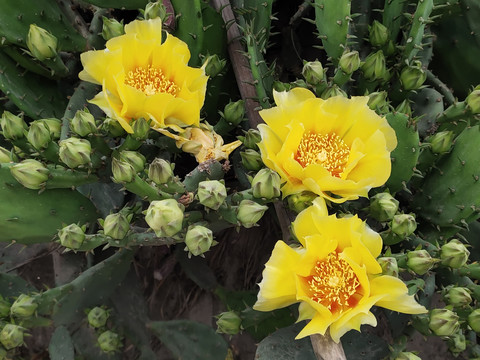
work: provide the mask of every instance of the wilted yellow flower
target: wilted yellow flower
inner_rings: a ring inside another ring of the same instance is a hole
[[[339,342],[341,336],[351,329],[359,331],[362,324],[376,325],[376,317],[369,311],[374,304],[395,311],[412,314],[426,313],[426,309],[415,301],[413,296],[409,296],[407,287],[399,278],[382,274],[382,269],[376,259],[380,254],[382,247],[381,237],[356,216],[339,218],[334,215],[329,216],[323,198],[317,198],[311,206],[299,214],[293,225],[294,231],[302,246],[291,247],[282,241],[278,241],[264,270],[257,301],[253,308],[262,311],[269,311],[287,306],[299,302],[299,320],[311,319],[298,335],[296,339],[315,334],[325,335],[327,328],[333,341]]]
[[[274,92],[274,98],[277,106],[259,112],[266,123],[258,126],[263,140],[258,144],[262,154],[262,159],[265,165],[278,172],[285,183],[282,188],[284,196],[308,190],[335,202],[357,199],[360,195],[366,197],[371,188],[383,185],[390,176],[391,168],[390,152],[395,148],[397,143],[395,133],[384,118],[379,116],[367,106],[368,97],[354,97],[350,99],[340,96],[324,100],[315,97],[313,93],[303,88],[295,88],[288,92]]]
[[[226,160],[231,152],[241,145],[241,141],[237,140],[231,143],[224,145],[224,141],[222,137],[214,131],[213,127],[205,123],[201,123],[198,127],[189,127],[185,129],[181,129],[179,135],[174,134],[165,129],[158,129],[158,131],[167,136],[176,140],[177,147],[182,149],[185,152],[193,154],[198,162],[199,163],[209,160]]]
[[[139,118],[152,119],[151,126],[155,129],[167,127],[176,128],[199,124],[200,112],[205,96],[207,77],[202,69],[187,66],[190,57],[190,53],[186,43],[168,33],[162,44],[162,25],[160,17],[149,20],[135,20],[125,26],[125,34],[111,39],[106,44],[106,49],[86,52],[80,55],[84,69],[79,75],[80,79],[102,85],[102,91],[89,101],[97,105],[110,117],[118,120],[126,131],[132,133],[131,120]]]

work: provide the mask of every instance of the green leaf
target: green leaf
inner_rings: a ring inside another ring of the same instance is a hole
[[[63,326],[58,326],[52,336],[48,349],[51,360],[65,360],[74,358],[74,350],[73,343],[68,330]]]
[[[387,342],[381,338],[373,334],[366,332],[359,333],[355,330],[351,330],[342,337],[341,340],[346,356],[348,360],[375,359],[383,359],[390,353]]]

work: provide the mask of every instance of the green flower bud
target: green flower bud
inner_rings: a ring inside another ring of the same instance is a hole
[[[223,115],[228,124],[234,125],[238,125],[239,124],[243,121],[245,113],[245,107],[244,102],[243,100],[239,100],[235,102],[230,102],[225,106],[224,110]]]
[[[70,122],[70,127],[73,132],[81,137],[84,137],[97,131],[97,128],[94,117],[88,110],[78,110],[73,117]]]
[[[89,141],[85,139],[75,138],[74,137],[59,141],[59,157],[61,161],[71,168],[75,168],[84,165],[89,164],[91,160],[90,158],[91,152],[91,145]]]
[[[146,5],[144,15],[145,20],[154,19],[154,18],[158,18],[162,19],[162,23],[165,20],[167,15],[165,7],[161,1],[158,1],[154,2],[150,2]]]
[[[110,118],[106,118],[103,122],[101,126],[103,130],[107,132],[110,136],[114,137],[118,137],[122,136],[126,134],[125,130],[123,128],[117,120]]]
[[[402,69],[400,76],[400,80],[404,89],[408,91],[409,90],[414,90],[418,89],[422,86],[425,81],[427,76],[425,71],[423,70],[422,65],[420,61],[415,61],[413,65],[407,66]]]
[[[412,111],[409,100],[407,99],[405,99],[399,104],[395,110],[400,113],[406,114],[409,116],[410,116],[412,115]]]
[[[211,246],[216,244],[213,239],[213,234],[211,230],[203,226],[199,225],[195,225],[190,227],[187,232],[185,237],[186,251],[188,250],[190,255],[198,256],[203,254],[209,250]]]
[[[147,208],[145,219],[150,228],[153,229],[158,237],[170,237],[178,233],[182,228],[182,224],[184,217],[184,210],[183,206],[173,199],[164,199],[166,200],[152,201],[148,209]]]
[[[480,309],[478,308],[474,310],[468,315],[468,323],[471,328],[477,333],[480,333]]]
[[[46,30],[33,24],[30,24],[29,31],[27,35],[26,44],[28,48],[34,57],[41,61],[51,58],[55,57],[57,54],[57,38]]]
[[[134,151],[131,151],[125,150],[119,153],[119,160],[131,164],[134,169],[136,173],[143,171],[145,167],[145,163],[146,161],[145,156],[144,156],[138,152]]]
[[[258,145],[257,145],[261,140],[261,135],[259,131],[255,129],[249,129],[242,138],[240,136],[239,138],[243,143],[243,145],[247,148],[255,150],[258,150]]]
[[[412,234],[416,229],[417,225],[414,214],[398,214],[393,217],[391,224],[391,228],[394,233],[402,238],[404,238]]]
[[[429,328],[438,336],[450,336],[454,334],[458,330],[460,326],[459,319],[458,315],[452,311],[447,309],[433,309],[430,313],[430,317]]]
[[[372,217],[381,222],[392,220],[397,211],[398,211],[399,203],[393,196],[386,192],[376,194],[376,195],[370,198],[370,206],[369,210]]]
[[[372,46],[376,47],[380,47],[386,44],[389,38],[388,30],[387,27],[382,24],[376,20],[375,19],[370,27],[369,25],[369,39]]]
[[[278,92],[288,91],[292,89],[292,85],[291,84],[278,81],[274,81],[273,84],[273,89]]]
[[[133,133],[133,137],[139,141],[144,140],[146,140],[150,131],[150,125],[148,121],[143,118],[139,118],[134,121],[131,125],[132,125]]]
[[[17,157],[16,156],[12,151],[8,150],[5,148],[0,146],[0,163],[8,163],[13,161],[17,161]]]
[[[110,330],[108,330],[100,334],[97,340],[100,348],[103,352],[110,353],[116,352],[121,346],[121,339],[120,335]]]
[[[215,54],[210,56],[206,57],[203,63],[203,66],[205,70],[205,74],[211,78],[215,77],[216,76],[221,73],[226,64],[226,60],[222,59],[219,58],[217,54]]]
[[[304,62],[304,65],[302,70],[302,74],[308,84],[315,86],[322,82],[324,78],[324,70],[322,64],[317,59],[316,61],[310,62]]]
[[[100,307],[95,307],[89,311],[87,317],[89,325],[95,328],[100,328],[105,326],[106,325],[109,314],[106,310]]]
[[[48,147],[49,144],[52,140],[50,131],[46,123],[39,121],[33,121],[30,125],[27,135],[27,139],[32,146],[39,151],[40,151]]]
[[[10,169],[12,176],[21,184],[25,187],[31,189],[35,190],[43,188],[45,186],[45,182],[48,180],[49,172],[45,165],[38,161],[33,159],[26,159],[12,166]]]
[[[158,185],[165,184],[173,180],[174,175],[171,163],[161,158],[155,158],[149,166],[148,173],[148,178]]]
[[[0,342],[4,348],[8,350],[21,346],[23,343],[24,332],[24,328],[20,326],[12,324],[6,324],[3,328],[0,333]]]
[[[459,268],[466,264],[469,257],[470,253],[462,242],[457,239],[454,239],[449,242],[445,244],[441,247],[440,256],[441,261],[443,266],[448,266],[455,269]]]
[[[361,62],[358,51],[349,51],[351,52],[343,53],[339,61],[339,66],[342,71],[347,74],[351,74],[355,71],[359,69]]]
[[[112,158],[112,170],[113,178],[114,182],[119,183],[128,183],[133,181],[136,175],[136,172],[134,168],[130,163],[116,159],[117,158]]]
[[[338,85],[334,84],[333,85],[329,87],[322,92],[321,97],[323,99],[327,99],[332,97],[339,96],[348,97],[348,96]]]
[[[291,210],[297,212],[295,213],[299,213],[309,207],[312,206],[313,201],[318,195],[308,191],[302,191],[302,192],[290,195],[287,199],[288,205]]]
[[[373,111],[379,110],[383,112],[383,110],[388,109],[387,95],[388,95],[386,91],[383,91],[379,92],[373,92],[369,94],[368,95],[369,99],[367,104]]]
[[[395,359],[396,360],[421,360],[421,358],[414,354],[415,353],[409,352],[400,352]]]
[[[229,311],[227,312],[223,312],[218,315],[216,323],[217,325],[217,333],[221,333],[229,335],[235,335],[239,333],[241,329],[241,325],[242,321],[241,317],[234,311]]]
[[[120,240],[124,238],[130,229],[130,222],[128,217],[122,213],[116,213],[114,214],[109,214],[105,219],[103,223],[104,233],[105,235],[117,240]]]
[[[54,118],[44,118],[46,119],[41,119],[36,121],[44,122],[49,130],[52,139],[59,139],[60,137],[62,122],[61,120]]]
[[[76,224],[71,224],[64,227],[58,231],[58,236],[60,240],[61,245],[69,249],[75,250],[79,249],[82,245],[86,237],[85,234],[84,229]]]
[[[103,22],[102,29],[102,37],[107,41],[113,38],[124,34],[124,27],[123,20],[120,22],[115,19],[103,16],[102,18]]]
[[[240,155],[242,159],[242,163],[243,165],[247,170],[256,171],[260,170],[264,165],[262,160],[261,157],[260,153],[252,149],[247,149],[244,151],[240,152]]]
[[[456,356],[457,356],[462,352],[466,350],[466,339],[464,334],[463,334],[461,330],[460,330],[448,338],[447,343],[449,349],[455,357]]]
[[[445,303],[455,306],[453,307],[460,307],[468,305],[472,302],[471,292],[468,288],[462,287],[456,287],[450,286],[445,289],[446,292],[444,296]]]
[[[467,97],[465,101],[468,107],[474,115],[480,113],[480,86],[477,86]]]
[[[440,154],[448,152],[451,148],[454,136],[454,135],[453,131],[443,131],[435,134],[428,138],[428,140],[430,144],[432,152],[435,153]]]
[[[382,274],[391,276],[398,277],[398,273],[399,271],[397,261],[394,257],[381,257],[377,259],[377,261],[380,265],[382,269]]]
[[[198,190],[197,195],[200,203],[205,206],[209,208],[217,211],[224,202],[227,197],[227,193],[225,185],[219,181],[215,180],[209,181],[203,181],[198,184]]]
[[[386,61],[383,52],[380,50],[375,53],[368,55],[361,67],[365,78],[371,81],[380,80],[384,80],[388,79],[389,75],[386,66]]]
[[[269,200],[281,196],[280,186],[281,188],[281,180],[279,175],[274,171],[268,168],[263,168],[256,174],[252,181],[253,196],[257,198],[263,198]]]
[[[0,319],[5,318],[6,318],[10,315],[10,311],[11,305],[9,301],[5,299],[0,295]]]
[[[7,111],[4,111],[1,119],[0,120],[0,125],[2,129],[3,135],[5,139],[16,140],[24,138],[26,132],[27,126],[23,119]]]
[[[237,218],[243,227],[248,228],[252,227],[261,219],[268,207],[263,205],[258,204],[258,203],[251,200],[242,200],[239,205],[237,211]]]
[[[11,306],[10,311],[12,316],[19,318],[30,318],[35,312],[38,306],[33,297],[29,296],[25,294],[21,294],[14,302]]]
[[[414,251],[409,251],[407,254],[407,267],[414,272],[419,275],[423,275],[429,271],[439,259],[432,258],[428,251],[424,250],[416,250]]]

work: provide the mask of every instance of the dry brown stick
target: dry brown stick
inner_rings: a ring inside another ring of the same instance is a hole
[[[310,335],[310,337],[315,354],[318,360],[346,360],[346,358],[341,342],[337,343],[334,342],[331,337],[327,333],[323,336],[318,334],[313,334],[315,335]]]
[[[228,50],[230,58],[241,96],[245,102],[246,112],[249,122],[251,128],[256,128],[258,124],[264,123],[258,113],[258,109],[260,105],[257,100],[258,96],[255,89],[254,80],[249,63],[244,54],[245,50],[240,40],[242,37],[240,30],[237,24],[229,0],[213,0],[213,4],[215,9],[220,12],[225,23],[227,30]]]

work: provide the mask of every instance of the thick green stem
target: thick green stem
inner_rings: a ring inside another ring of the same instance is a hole
[[[165,199],[172,198],[172,196],[161,191],[150,185],[142,179],[137,175],[135,175],[134,180],[131,182],[123,184],[126,189],[131,192],[139,196],[143,199],[147,199],[150,201],[161,200]]]
[[[49,177],[46,183],[46,189],[61,188],[70,188],[80,186],[86,184],[93,183],[98,181],[98,177],[94,174],[77,171],[56,166],[48,165],[48,168],[50,172]]]

